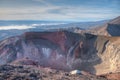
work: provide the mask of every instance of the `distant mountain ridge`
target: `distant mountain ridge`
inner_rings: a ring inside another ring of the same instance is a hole
[[[25,21],[27,20],[23,21],[25,20],[21,21],[22,20],[18,21],[10,21],[12,20],[8,21],[10,20],[6,21],[1,21],[0,19],[0,40],[2,40],[9,37],[19,35],[25,32],[32,31],[37,31],[41,32],[46,31],[54,31],[65,30],[74,31],[75,29],[79,29],[83,30],[94,27],[94,26],[98,26],[106,22],[108,22],[108,20],[99,21],[93,22],[75,22],[59,21],[30,21],[32,20]],[[13,29],[6,29],[10,27]],[[5,30],[3,29],[5,26]],[[26,29],[24,28],[25,26],[26,28]],[[28,30],[27,28],[28,26]],[[47,25],[48,24],[50,25]],[[22,28],[19,28],[20,27]],[[23,28],[25,29],[22,29]]]
[[[120,26],[120,16],[114,19],[109,22],[111,24],[119,24]]]
[[[81,33],[88,33],[96,35],[110,36],[120,36],[120,16],[116,18],[111,20],[108,22],[101,25],[102,26],[92,27],[91,29],[85,30],[77,30],[74,32]]]

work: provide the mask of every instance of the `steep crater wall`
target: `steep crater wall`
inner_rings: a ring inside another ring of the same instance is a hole
[[[102,74],[112,72],[120,71],[120,47],[120,41],[119,43],[120,38],[118,37],[110,37],[100,36],[96,36],[89,34],[78,34],[66,31],[60,31],[56,32],[27,32],[20,36],[12,37],[4,40],[0,42],[0,64],[4,64],[9,63],[15,64],[34,65],[40,65],[45,67],[49,67],[68,71],[76,69],[87,71],[94,74]]]

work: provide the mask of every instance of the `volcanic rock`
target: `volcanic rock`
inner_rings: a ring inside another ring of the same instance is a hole
[[[90,72],[88,73],[99,75],[108,73],[113,72],[119,72],[120,70],[120,37],[115,37],[97,36],[89,34],[79,34],[66,31],[57,31],[55,32],[27,32],[22,35],[9,38],[4,40],[0,42],[0,65],[9,63],[13,64],[30,65],[35,65],[40,66],[38,65],[45,67],[49,67],[53,69],[68,71],[75,70],[77,69],[81,71]]]
[[[40,67],[39,65],[39,67],[31,66],[13,65],[7,64],[5,65],[1,65],[0,68],[0,80],[92,80],[90,79],[97,80],[107,80],[107,78],[105,78],[97,76],[93,76],[91,77],[92,76],[78,75],[66,75],[64,74],[69,74],[68,72],[62,71],[58,71],[54,69]],[[6,70],[8,71],[1,69],[4,67],[11,68],[11,69]],[[22,68],[18,67],[21,66],[22,66]]]

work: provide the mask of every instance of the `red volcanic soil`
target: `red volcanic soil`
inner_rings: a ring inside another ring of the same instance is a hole
[[[120,72],[116,73],[112,73],[101,75],[99,76],[102,77],[103,77],[109,80],[120,80]]]
[[[64,52],[65,50],[65,46],[64,45],[67,38],[66,37],[65,33],[61,31],[62,32],[53,32],[55,33],[51,32],[44,32],[46,33],[42,32],[44,33],[36,32],[26,32],[24,35],[24,36],[27,40],[32,39],[41,39],[41,38],[49,40],[55,43],[56,44],[60,45],[61,48]]]

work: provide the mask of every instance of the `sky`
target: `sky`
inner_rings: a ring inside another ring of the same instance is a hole
[[[0,0],[0,20],[47,20],[64,21],[94,21],[105,20],[114,18],[118,16],[120,16],[120,8],[119,3],[120,5],[120,0]]]

